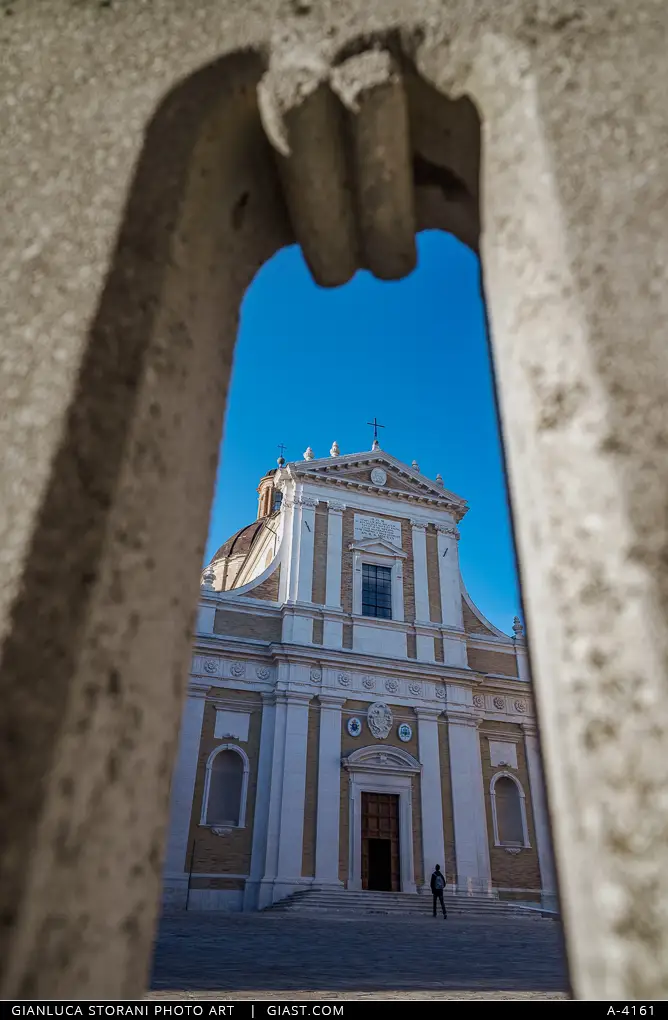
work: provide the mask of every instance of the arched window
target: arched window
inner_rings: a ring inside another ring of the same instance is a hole
[[[509,847],[528,847],[529,844],[524,792],[516,777],[508,773],[499,773],[492,780],[490,791],[491,795],[495,845]]]
[[[212,826],[220,826],[243,827],[245,823],[246,797],[247,793],[249,764],[247,756],[243,750],[235,745],[226,744],[214,749],[207,762],[201,818],[201,824]]]

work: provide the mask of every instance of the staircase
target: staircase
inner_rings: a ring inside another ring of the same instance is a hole
[[[346,915],[382,915],[390,917],[427,917],[432,915],[432,897],[430,893],[419,894],[369,891],[354,891],[343,889],[322,889],[313,887],[298,891],[266,908],[264,912],[279,913],[322,913]],[[471,920],[484,920],[497,921],[525,919],[540,920],[542,916],[539,910],[526,910],[515,902],[502,900],[482,894],[455,893],[447,890],[444,897],[448,917]]]

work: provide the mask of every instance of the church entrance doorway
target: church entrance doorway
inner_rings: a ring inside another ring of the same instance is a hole
[[[400,891],[399,795],[374,792],[362,792],[362,889],[381,891]]]

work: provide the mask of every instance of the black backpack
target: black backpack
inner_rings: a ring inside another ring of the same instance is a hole
[[[445,885],[445,881],[443,876],[441,872],[436,872],[434,879],[434,887],[436,891],[440,891],[444,889]]]

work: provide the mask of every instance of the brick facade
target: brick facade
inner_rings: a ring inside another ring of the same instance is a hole
[[[468,647],[468,663],[470,668],[482,673],[499,674],[512,677],[517,677],[517,661],[514,651],[506,652],[491,650],[485,650]]]
[[[319,745],[320,708],[312,702],[309,708],[307,744],[306,777],[306,783],[304,813],[304,827],[302,861],[302,876],[307,877],[315,876],[315,857],[318,767]]]
[[[250,711],[250,719],[248,741],[244,742],[229,738],[219,739],[214,737],[215,715],[215,705],[208,701],[205,706],[188,845],[188,862],[194,841],[193,876],[198,872],[215,872],[245,875],[249,872],[257,781],[257,771],[262,711],[261,696],[253,692],[226,690],[224,694],[225,701],[238,702],[240,711]],[[236,744],[244,750],[249,760],[249,778],[247,794],[245,827],[231,830],[228,835],[218,836],[200,824],[206,766],[210,753],[222,743]]]
[[[488,729],[500,735],[495,739],[503,739],[502,733],[517,739],[517,770],[504,767],[491,767],[489,737],[484,731],[487,727],[483,726],[480,738],[486,812],[490,851],[490,861],[493,886],[504,888],[539,890],[541,885],[530,789],[523,733],[519,725],[501,722],[489,722]],[[491,801],[490,784],[494,774],[505,770],[515,775],[519,781],[525,794],[525,802],[530,849],[522,849],[518,855],[508,853],[505,848],[494,846],[494,832]]]
[[[214,633],[234,637],[246,637],[271,642],[281,641],[282,623],[280,616],[260,616],[226,609],[218,608],[215,615],[214,624]]]

